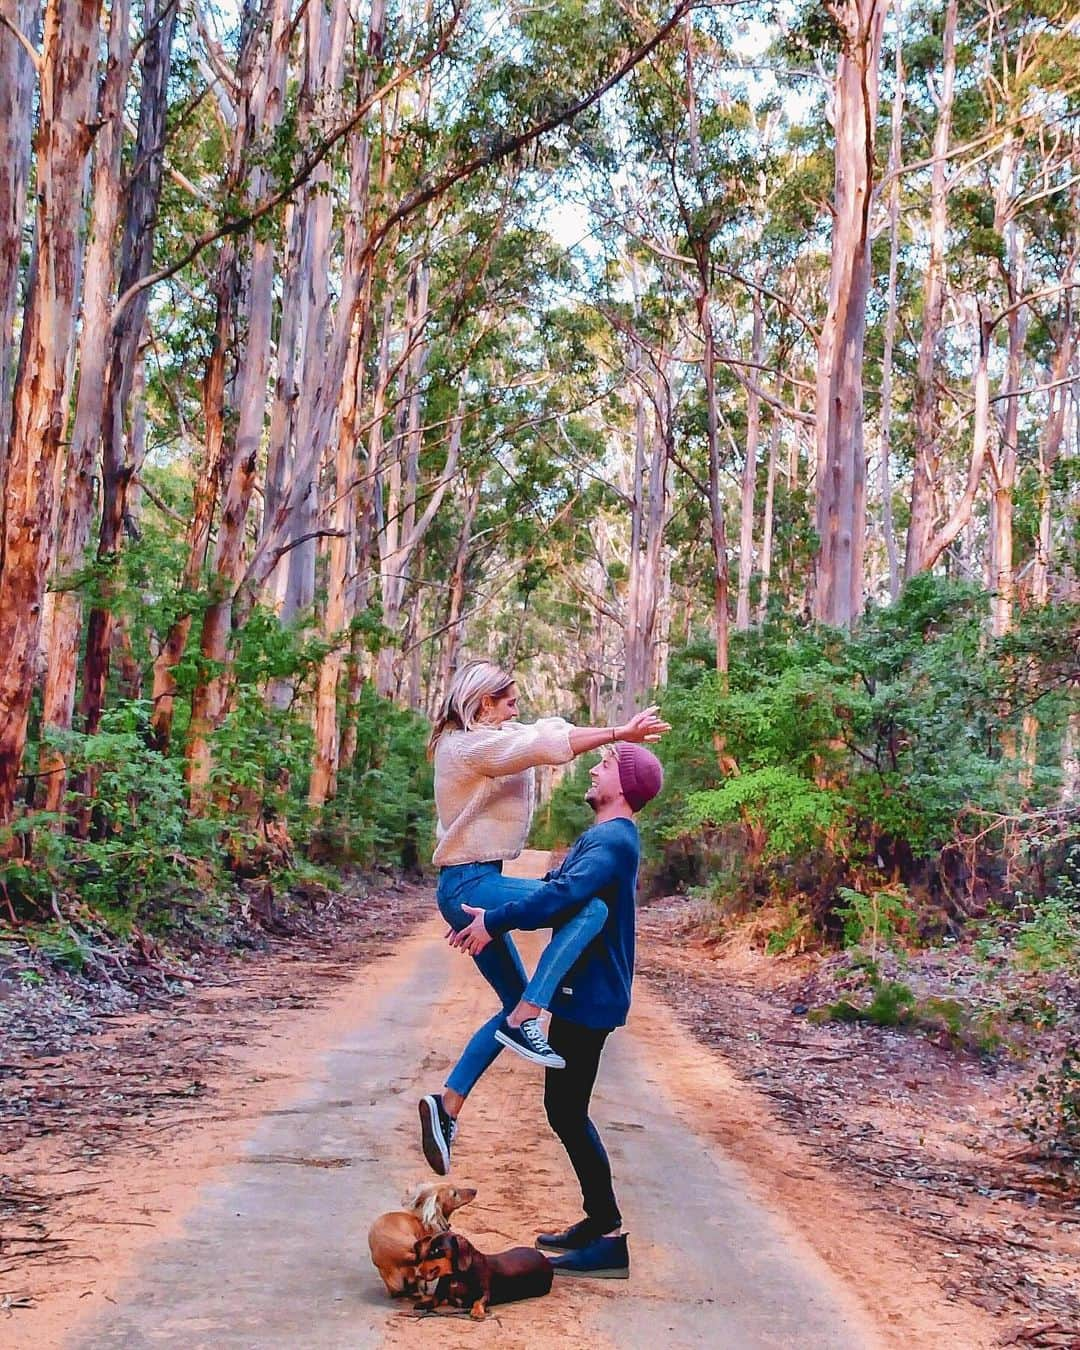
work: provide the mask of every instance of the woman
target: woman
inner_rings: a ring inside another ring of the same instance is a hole
[[[440,868],[437,897],[440,913],[455,932],[467,926],[472,917],[463,906],[486,908],[528,895],[543,882],[502,876],[502,863],[519,855],[527,839],[535,802],[534,767],[567,763],[574,757],[618,740],[640,742],[657,740],[668,728],[652,706],[618,727],[582,728],[553,717],[526,726],[517,722],[518,696],[513,677],[488,661],[473,661],[455,674],[427,747],[435,765],[436,845],[433,860]],[[424,1154],[436,1174],[447,1175],[457,1117],[469,1093],[505,1044],[528,1059],[552,1068],[564,1063],[549,1047],[535,1018],[549,1003],[563,975],[604,925],[608,907],[595,898],[558,929],[529,981],[511,937],[497,936],[473,960],[499,997],[502,1009],[475,1032],[440,1094],[426,1095],[419,1104]]]

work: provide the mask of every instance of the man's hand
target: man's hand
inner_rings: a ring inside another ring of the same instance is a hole
[[[448,944],[475,957],[493,940],[486,928],[483,909],[462,904],[462,908],[465,912],[474,916],[471,922],[461,931],[448,933]]]

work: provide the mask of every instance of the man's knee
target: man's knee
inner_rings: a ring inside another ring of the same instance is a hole
[[[588,1116],[579,1102],[568,1100],[555,1093],[545,1093],[544,1103],[548,1122],[553,1131],[560,1136],[579,1132],[587,1126]]]

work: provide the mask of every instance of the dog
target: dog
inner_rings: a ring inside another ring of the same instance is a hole
[[[369,1230],[368,1241],[372,1260],[392,1298],[420,1292],[416,1274],[416,1249],[419,1241],[449,1231],[449,1216],[476,1197],[476,1189],[445,1184],[421,1186],[404,1198],[405,1209],[386,1213],[376,1219]]]
[[[442,1303],[469,1308],[472,1319],[483,1320],[490,1305],[545,1295],[552,1289],[554,1271],[546,1256],[533,1248],[519,1247],[492,1255],[485,1255],[459,1234],[447,1232],[417,1241],[414,1254],[418,1281],[428,1292],[414,1305],[417,1312],[432,1312]]]

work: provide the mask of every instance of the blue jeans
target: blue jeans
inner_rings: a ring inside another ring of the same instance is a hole
[[[503,1048],[494,1036],[505,1017],[522,999],[546,1009],[565,975],[606,922],[608,911],[605,902],[593,898],[554,933],[530,980],[510,935],[496,935],[473,961],[499,998],[502,1009],[476,1030],[446,1081],[446,1087],[466,1097]],[[464,903],[484,910],[513,899],[529,897],[544,883],[536,880],[503,877],[498,861],[442,867],[436,896],[440,914],[456,932],[467,926],[473,917],[461,910]]]

